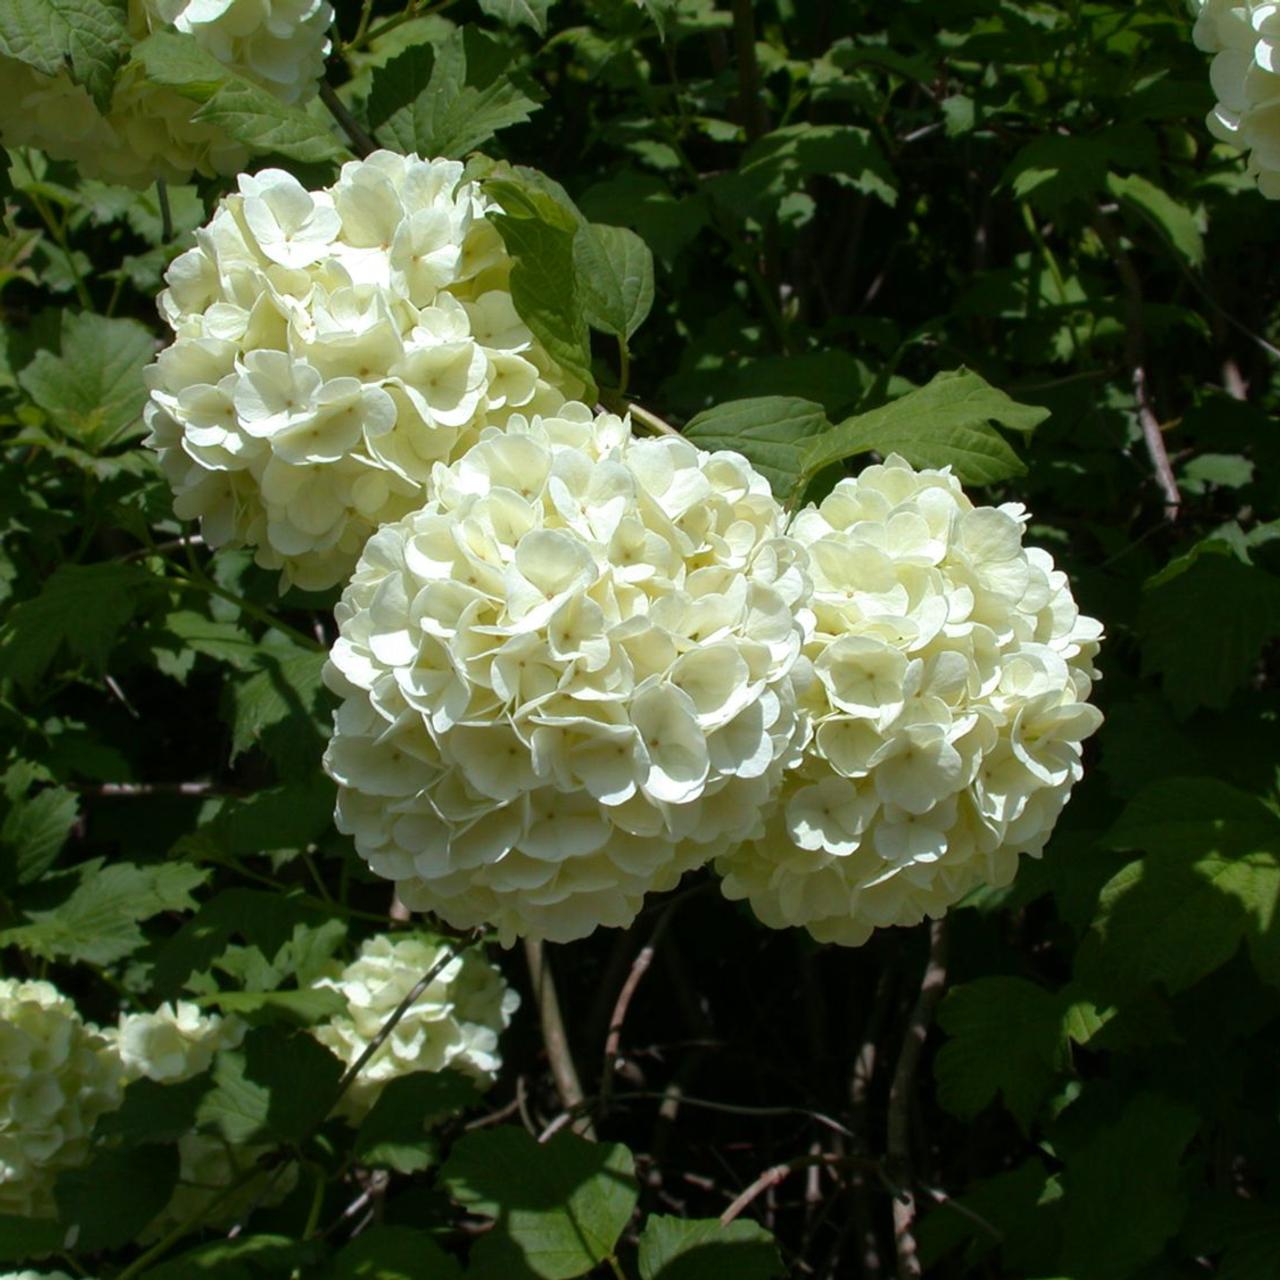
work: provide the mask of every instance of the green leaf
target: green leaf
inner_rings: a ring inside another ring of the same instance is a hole
[[[416,152],[424,156],[463,157],[504,128],[527,121],[539,105],[540,96],[535,86],[514,80],[509,73],[509,55],[496,41],[471,27],[456,30],[438,44],[416,43],[374,71],[367,106],[369,125],[381,139],[401,152]]]
[[[360,1126],[355,1145],[355,1154],[366,1165],[387,1167],[406,1174],[422,1171],[436,1162],[439,1142],[427,1130],[446,1116],[468,1109],[478,1101],[479,1096],[474,1082],[455,1072],[438,1072],[417,1072],[394,1079],[384,1088]]]
[[[90,312],[63,314],[60,356],[41,350],[19,375],[19,383],[51,419],[55,427],[93,453],[122,438],[127,429],[138,425],[147,396],[142,370],[156,352],[154,336],[136,320],[104,317]]]
[[[191,118],[219,129],[259,153],[276,153],[302,163],[321,163],[346,158],[348,154],[324,119],[287,105],[268,90],[243,77],[213,57],[191,37],[164,31],[152,34],[134,48],[133,59],[152,82],[169,87],[199,106]]]
[[[848,419],[812,442],[804,453],[804,472],[811,477],[824,467],[872,450],[884,456],[897,452],[915,467],[950,467],[965,484],[989,484],[1025,473],[1025,467],[1011,448],[990,424],[995,422],[1015,431],[1029,432],[1049,415],[1044,408],[1019,404],[972,372],[963,370],[938,374],[927,384],[878,409]]]
[[[642,239],[634,232],[621,227],[585,223],[578,228],[573,246],[576,269],[582,282],[585,315],[591,326],[627,342],[647,317],[654,301],[654,271],[652,254]]]
[[[99,965],[109,965],[135,952],[146,940],[138,924],[162,912],[195,910],[191,892],[205,882],[209,873],[185,863],[172,863],[143,866],[122,862],[104,866],[101,857],[78,865],[69,876],[77,881],[67,898],[52,909],[27,911],[28,923],[0,932],[0,945],[13,945],[45,960],[61,959]]]
[[[60,1174],[55,1190],[61,1224],[74,1233],[76,1251],[89,1254],[126,1245],[168,1204],[178,1177],[179,1163],[177,1145],[165,1144],[99,1151],[86,1166]]]
[[[134,613],[140,591],[153,581],[138,565],[108,562],[88,565],[64,563],[47,580],[38,596],[15,605],[8,614],[4,636],[0,640],[0,669],[28,689],[34,689],[65,645],[71,656],[84,662],[99,673],[103,672],[117,634]]]
[[[525,25],[530,27],[540,35],[545,35],[547,14],[554,0],[480,0],[480,8],[483,13],[509,26]]]
[[[220,798],[212,801],[201,811],[199,829],[177,841],[173,852],[196,859],[250,856],[303,849],[323,836],[331,828],[335,793],[333,784],[322,773],[281,787],[264,789],[242,799]]]
[[[216,1280],[280,1280],[285,1277],[321,1275],[325,1252],[318,1241],[298,1241],[285,1236],[257,1234],[210,1242],[147,1269],[144,1280],[189,1280],[192,1275],[206,1275]]]
[[[84,86],[101,112],[109,109],[116,73],[129,51],[127,0],[6,0],[0,7],[0,54],[17,59],[52,77],[68,67],[72,80]]]
[[[683,434],[701,448],[709,450],[725,449],[740,452],[768,479],[776,497],[784,502],[796,494],[804,475],[804,449],[810,438],[822,436],[831,429],[823,406],[811,401],[793,397],[766,396],[727,402],[697,415],[686,425]]]
[[[39,879],[56,860],[79,814],[79,803],[76,794],[62,787],[48,787],[37,792],[31,797],[20,796],[11,801],[0,829],[0,881],[28,885]]]
[[[261,991],[221,991],[201,997],[200,1004],[215,1005],[225,1013],[248,1015],[267,1013],[283,1015],[284,1019],[296,1025],[313,1025],[346,1009],[346,1002],[341,993],[325,988],[313,989],[292,989]]]
[[[1013,1169],[972,1183],[963,1195],[938,1204],[926,1213],[917,1228],[917,1241],[926,1276],[934,1274],[932,1268],[948,1253],[964,1244],[963,1263],[979,1275],[982,1259],[999,1248],[1006,1273],[1013,1275],[1041,1275],[1039,1262],[1056,1251],[1058,1232],[1053,1208],[1060,1199],[1060,1187],[1039,1159],[1033,1158]]]
[[[208,1074],[204,1073],[183,1082],[160,1084],[144,1077],[131,1083],[125,1089],[122,1105],[99,1119],[95,1133],[101,1137],[117,1137],[129,1145],[149,1143],[176,1143],[182,1136],[195,1128],[199,1103],[212,1084]]]
[[[773,130],[748,147],[737,172],[710,179],[706,185],[718,202],[734,217],[763,219],[774,213],[784,197],[801,190],[810,178],[824,177],[892,206],[897,198],[896,179],[882,152],[869,131],[858,126],[833,124],[800,124]]]
[[[1275,916],[1280,890],[1280,818],[1257,799],[1225,783],[1206,778],[1165,779],[1147,787],[1131,801],[1105,839],[1108,846],[1121,851],[1145,850],[1147,856],[1124,867],[1102,889],[1097,917],[1076,966],[1083,978],[1113,1000],[1129,999],[1147,985],[1159,982],[1172,994],[1185,989],[1227,962],[1246,938],[1263,978],[1280,984],[1280,949]]]
[[[240,1049],[220,1051],[213,1067],[214,1088],[202,1099],[197,1115],[201,1123],[215,1126],[229,1142],[238,1145],[259,1141],[297,1142],[324,1120],[332,1106],[343,1068],[341,1062],[306,1031],[287,1032],[275,1027],[251,1028]]]
[[[323,930],[330,919],[324,909],[307,902],[304,896],[238,887],[224,891],[201,906],[198,912],[163,944],[156,958],[152,984],[155,997],[162,1000],[178,998],[195,973],[210,968],[227,950],[232,938],[240,937],[263,957],[283,958],[286,949],[295,945],[299,930]]]
[[[515,307],[536,338],[559,365],[587,385],[583,398],[591,402],[596,394],[590,367],[590,345],[582,286],[577,275],[574,250],[575,237],[582,220],[551,194],[515,176],[488,178],[484,190],[498,202],[504,212],[490,215],[514,261],[509,282]]]
[[[632,1157],[623,1145],[590,1142],[564,1130],[542,1145],[523,1129],[506,1126],[467,1133],[454,1147],[440,1177],[451,1196],[470,1212],[495,1220],[493,1229],[478,1241],[472,1253],[471,1271],[495,1275],[523,1271],[546,1280],[567,1280],[585,1274],[611,1255],[631,1215],[637,1198]]]
[[[951,1037],[940,1050],[934,1063],[940,1104],[962,1119],[973,1119],[1000,1094],[1025,1133],[1061,1072],[1069,1065],[1062,1000],[1024,978],[992,976],[954,987],[938,1009],[939,1024]]]
[[[58,1222],[6,1214],[0,1216],[0,1260],[10,1262],[45,1256],[60,1248],[64,1244],[65,1230]]]
[[[1198,268],[1203,264],[1205,253],[1203,238],[1194,214],[1159,187],[1136,173],[1122,177],[1110,172],[1106,179],[1106,190],[1123,205],[1133,210],[1153,225],[1179,257],[1191,268]]]
[[[463,1280],[464,1274],[458,1262],[443,1251],[427,1233],[402,1226],[376,1225],[360,1234],[335,1256],[329,1280]]]
[[[741,1218],[723,1226],[716,1220],[688,1220],[662,1215],[650,1215],[639,1239],[639,1269],[641,1280],[768,1280],[783,1275],[783,1267],[772,1235],[757,1223]]]
[[[1179,715],[1187,715],[1198,706],[1225,707],[1236,689],[1248,678],[1265,643],[1280,633],[1280,579],[1240,558],[1236,547],[1220,536],[1205,539],[1145,583],[1137,622],[1144,672],[1159,674],[1166,697]]]
[[[161,634],[153,643],[157,664],[164,673],[184,683],[194,664],[194,656],[199,654],[238,670],[250,670],[258,665],[260,657],[259,647],[253,638],[236,623],[221,621],[191,610],[179,610],[166,615],[157,623]]]
[[[284,771],[301,775],[311,772],[322,747],[328,701],[321,677],[327,654],[294,648],[276,654],[261,654],[262,669],[232,689],[233,705],[231,759],[260,744]]]
[[[1064,1232],[1060,1268],[1071,1280],[1127,1280],[1144,1263],[1155,1257],[1181,1224],[1185,1203],[1179,1166],[1182,1154],[1198,1128],[1198,1116],[1189,1106],[1158,1095],[1139,1092],[1116,1120],[1100,1126],[1096,1135],[1079,1152],[1068,1158],[1063,1178]]]

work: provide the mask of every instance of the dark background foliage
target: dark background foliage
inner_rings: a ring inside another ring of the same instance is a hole
[[[1280,632],[1280,446],[1274,422],[1280,214],[1207,134],[1208,68],[1177,0],[1042,4],[967,0],[642,0],[489,0],[339,13],[349,57],[332,59],[330,79],[357,122],[387,145],[486,154],[546,172],[592,221],[632,228],[655,257],[655,303],[629,345],[597,333],[592,366],[607,403],[626,395],[677,426],[728,400],[769,396],[814,402],[836,425],[963,365],[1048,418],[1030,436],[986,434],[1018,457],[985,473],[982,500],[1026,502],[1035,540],[1071,573],[1080,605],[1107,625],[1098,698],[1108,718],[1049,850],[1007,889],[974,893],[939,929],[887,930],[856,951],[765,930],[698,877],[650,905],[631,930],[547,950],[595,1131],[634,1152],[643,1215],[714,1218],[772,1168],[742,1212],[774,1233],[788,1275],[1268,1280],[1280,1273],[1278,1082],[1280,952],[1275,641]],[[318,678],[332,597],[286,595],[241,552],[209,553],[184,541],[137,424],[160,275],[224,186],[171,189],[167,200],[80,180],[68,166],[13,153],[0,249],[2,735],[6,748],[0,854],[0,936],[6,973],[50,975],[94,1018],[186,993],[258,992],[258,1021],[287,1027],[307,966],[388,924],[388,895],[330,826],[331,789],[318,770],[329,708]],[[311,1174],[284,1207],[254,1215],[249,1238],[278,1243],[222,1262],[196,1234],[173,1247],[211,1274],[455,1275],[421,1238],[461,1257],[485,1215],[459,1218],[457,1134],[488,1113],[543,1131],[563,1110],[527,970],[518,950],[501,959],[526,1004],[505,1042],[502,1082],[374,1195],[380,1235],[342,1213],[370,1182],[340,1133],[304,1122],[278,1135]],[[623,1275],[770,1275],[769,1251],[754,1235],[686,1255],[687,1272],[635,1256],[630,1226],[612,1268]],[[450,39],[467,29],[467,78],[452,81],[420,52]],[[737,442],[792,484],[786,434]],[[81,1255],[106,1276],[130,1264],[129,1232]],[[653,948],[611,1055],[605,1044],[623,982]],[[922,975],[945,968],[947,992],[934,1009],[920,1004]],[[919,1251],[913,1265],[895,1247],[895,1200]],[[332,165],[301,152],[282,162],[323,183]],[[932,1020],[918,1066],[903,1054],[918,1015]],[[404,80],[414,67],[435,107],[416,114]],[[10,1222],[0,1238],[15,1259],[33,1244]],[[476,1250],[472,1273],[520,1266]]]

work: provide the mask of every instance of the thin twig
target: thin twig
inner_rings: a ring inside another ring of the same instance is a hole
[[[773,1166],[765,1171],[729,1205],[720,1217],[720,1224],[725,1227],[736,1218],[762,1193],[781,1184],[791,1173],[814,1167],[824,1167],[842,1169],[862,1168],[880,1171],[880,1164],[872,1159],[839,1155],[831,1153],[821,1153],[816,1155],[810,1154]]]
[[[346,134],[357,154],[362,157],[366,157],[377,150],[377,144],[364,129],[338,97],[332,86],[326,81],[321,80],[319,94],[323,103]]]
[[[628,975],[621,988],[613,1009],[605,1042],[599,1098],[601,1116],[607,1110],[612,1091],[613,1078],[618,1065],[622,1029],[633,997],[651,963],[657,947],[673,915],[678,900],[670,905],[660,918],[649,940],[640,950],[633,961]]]
[[[753,142],[767,132],[767,123],[760,89],[753,4],[754,0],[733,0],[733,28],[739,87],[739,113],[748,142]]]
[[[585,1137],[594,1138],[594,1131],[589,1118],[583,1112],[585,1098],[571,1053],[549,959],[540,940],[525,938],[525,950],[536,1004],[538,1008],[543,1038],[557,1092],[564,1110],[579,1117],[574,1129]]]
[[[156,183],[157,201],[161,219],[162,229],[162,244],[168,244],[174,239],[174,232],[172,216],[167,184],[163,178],[158,178]]]
[[[914,1236],[915,1201],[913,1186],[910,1134],[910,1112],[915,1076],[930,1027],[934,1009],[945,987],[947,939],[945,919],[930,924],[930,950],[916,1003],[910,1014],[891,1085],[888,1103],[887,1150],[893,1175],[902,1187],[893,1204],[894,1239],[898,1262],[898,1280],[919,1280],[923,1276]]]
[[[675,436],[680,438],[680,432],[655,414],[633,402],[627,406],[627,411],[631,414],[632,418],[654,434]]]
[[[216,783],[205,781],[184,782],[68,784],[72,789],[83,795],[111,798],[143,798],[158,795],[200,796],[215,795],[243,795],[243,791],[221,787]]]
[[[458,950],[446,945],[424,975],[401,1001],[360,1055],[341,1077],[329,1110],[330,1114],[355,1081],[362,1069],[376,1054],[401,1020],[449,963],[459,954]]]
[[[1101,213],[1094,223],[1100,237],[1111,255],[1125,293],[1126,307],[1125,346],[1139,423],[1158,483],[1165,500],[1165,515],[1170,520],[1177,519],[1181,498],[1163,439],[1159,421],[1148,392],[1145,365],[1145,331],[1143,321],[1144,302],[1141,281],[1117,234],[1106,218]]]

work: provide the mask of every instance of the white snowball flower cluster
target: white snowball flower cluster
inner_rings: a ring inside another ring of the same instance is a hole
[[[1264,197],[1280,200],[1280,4],[1269,0],[1197,0],[1200,7],[1193,33],[1196,46],[1215,55],[1210,68],[1211,83],[1218,100],[1207,120],[1209,131],[1217,138],[1249,152],[1248,167]]]
[[[175,1005],[166,1002],[154,1013],[121,1014],[113,1038],[126,1079],[131,1080],[144,1077],[158,1084],[180,1083],[202,1073],[210,1067],[214,1054],[223,1048],[235,1047],[243,1037],[246,1026],[237,1018],[204,1013],[196,1003],[181,1000]]]
[[[122,1099],[119,1067],[108,1040],[80,1017],[73,1004],[47,982],[0,979],[0,1213],[43,1218],[54,1214],[53,1185],[59,1172],[78,1166],[88,1158],[90,1133],[98,1116],[117,1107]]]
[[[450,468],[437,467],[427,504],[373,535],[336,612],[340,629],[326,676],[343,699],[325,761],[339,788],[337,821],[376,872],[396,881],[406,906],[436,912],[455,927],[494,924],[505,942],[521,934],[564,941],[632,921],[646,892],[672,886],[683,873],[755,834],[801,738],[793,676],[805,636],[799,607],[808,589],[800,547],[784,536],[785,519],[765,480],[737,453],[707,453],[678,438],[632,439],[627,422],[573,403],[555,417],[513,418],[505,432],[491,429]]]
[[[790,532],[809,552],[815,630],[806,650],[816,676],[805,697],[814,731],[803,765],[789,776],[768,837],[730,852],[717,863],[727,897],[746,900],[771,927],[804,926],[819,940],[858,945],[877,927],[937,917],[979,882],[1001,886],[1013,879],[1019,853],[1039,855],[1080,771],[1081,741],[1099,727],[1101,714],[1088,703],[1101,626],[1078,613],[1066,580],[1045,551],[1021,546],[1027,516],[1020,504],[975,508],[950,471],[914,470],[899,457],[838,483],[821,505],[798,514]]]
[[[519,994],[507,986],[499,970],[473,949],[453,956],[405,1013],[386,1040],[363,1068],[341,1101],[345,1113],[357,1119],[369,1110],[389,1081],[411,1073],[449,1070],[465,1074],[483,1088],[493,1084],[502,1065],[497,1043],[519,1005]],[[312,1035],[350,1067],[356,1062],[396,1008],[439,959],[445,943],[435,937],[376,935],[363,943],[359,957],[333,977],[322,978],[313,985],[341,993],[347,1010],[312,1028]]]
[[[462,164],[379,152],[344,166],[333,188],[310,193],[283,170],[243,177],[190,249],[171,265],[159,306],[177,336],[148,371],[152,397],[145,414],[182,518],[200,518],[207,542],[253,546],[259,565],[283,570],[282,582],[323,589],[347,577],[373,529],[420,506],[433,463],[448,460],[486,424],[500,424],[514,412],[549,412],[580,390],[546,356],[516,313],[507,283],[511,265],[478,185],[462,182]]]
[[[143,188],[158,179],[183,183],[195,172],[207,175],[234,173],[246,164],[251,152],[221,129],[192,119],[197,105],[170,88],[149,81],[139,65],[128,64],[120,71],[107,112],[101,112],[84,88],[72,82],[66,71],[48,77],[14,58],[0,57],[0,142],[7,147],[33,146],[58,159],[73,161],[86,176]],[[328,0],[129,0],[129,33],[138,40],[153,31],[173,29],[188,35],[220,62],[289,103],[298,103],[315,93],[330,46],[327,33],[334,14]]]

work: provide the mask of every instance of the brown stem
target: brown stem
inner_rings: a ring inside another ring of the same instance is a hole
[[[1181,498],[1164,443],[1159,420],[1149,395],[1145,367],[1145,331],[1143,323],[1144,302],[1141,281],[1117,234],[1101,213],[1094,223],[1099,235],[1111,255],[1125,293],[1126,307],[1125,348],[1140,426],[1157,481],[1165,500],[1165,515],[1170,520],[1177,519]]]
[[[916,1003],[910,1014],[890,1088],[887,1124],[887,1151],[892,1175],[902,1188],[893,1201],[894,1238],[898,1262],[897,1280],[920,1280],[923,1275],[914,1238],[915,1201],[910,1142],[910,1118],[915,1076],[930,1027],[934,1009],[946,983],[947,932],[944,919],[930,924],[930,949]]]
[[[549,958],[541,940],[526,937],[524,946],[536,1004],[538,1009],[543,1038],[557,1092],[565,1112],[577,1113],[582,1109],[585,1097],[571,1053]],[[580,1115],[574,1125],[575,1130],[586,1137],[594,1139],[593,1127],[588,1117]]]
[[[825,1167],[843,1170],[854,1168],[867,1168],[879,1171],[879,1162],[863,1158],[846,1156],[830,1153],[805,1155],[767,1169],[729,1205],[720,1218],[721,1226],[727,1225],[740,1215],[753,1201],[766,1191],[779,1185],[793,1172],[816,1167]]]
[[[347,136],[357,154],[362,157],[366,157],[377,150],[377,144],[363,128],[339,98],[331,85],[326,81],[321,80],[319,94],[321,100]]]

